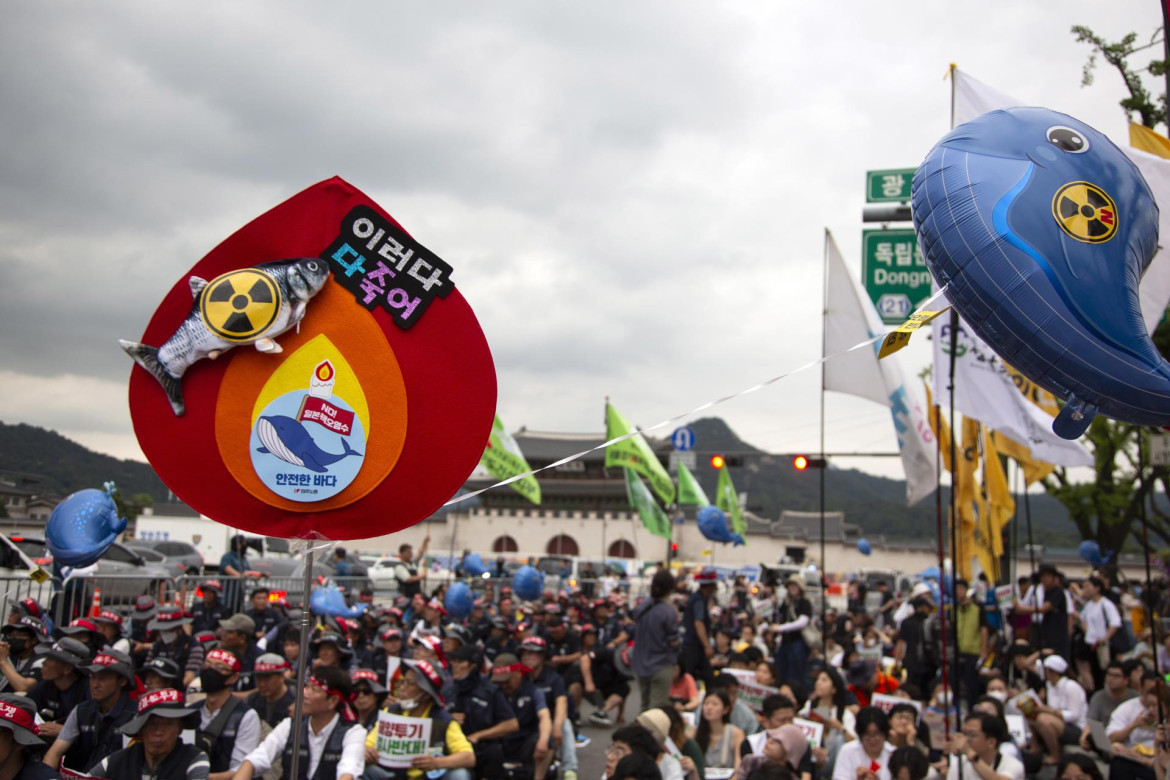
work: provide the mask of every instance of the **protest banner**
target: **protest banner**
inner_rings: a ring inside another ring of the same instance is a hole
[[[996,587],[996,597],[999,608],[1001,612],[1006,612],[1010,611],[1015,597],[1015,586],[1009,584]]]
[[[762,703],[764,699],[771,695],[778,693],[778,688],[759,684],[756,680],[756,675],[754,671],[738,669],[724,669],[720,674],[729,674],[735,677],[739,683],[739,690],[738,700],[743,702],[754,712],[762,712]]]
[[[379,713],[375,746],[378,756],[379,766],[391,769],[405,769],[411,767],[413,759],[427,754],[431,733],[432,721],[427,718],[414,718],[396,715],[383,711]]]
[[[805,737],[811,747],[821,747],[824,733],[824,724],[815,721],[797,717],[792,721],[793,725],[797,726]]]
[[[886,694],[874,694],[871,698],[871,705],[881,710],[888,715],[895,705],[902,704],[909,704],[914,707],[918,712],[918,716],[917,720],[920,721],[922,714],[922,703],[918,701],[898,697]]]

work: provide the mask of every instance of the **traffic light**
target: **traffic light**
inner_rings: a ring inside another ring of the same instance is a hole
[[[743,465],[744,459],[742,455],[730,455],[716,454],[711,456],[710,463],[712,467],[717,470],[724,468],[739,467]]]
[[[803,471],[812,468],[824,468],[826,465],[826,458],[812,457],[804,455],[798,455],[793,457],[793,468],[798,471]]]
[[[724,468],[726,462],[724,456],[717,454],[711,457],[710,461],[712,468],[718,470]]]
[[[678,544],[673,542],[672,542],[670,546],[671,552],[672,554],[676,554],[678,551]]]

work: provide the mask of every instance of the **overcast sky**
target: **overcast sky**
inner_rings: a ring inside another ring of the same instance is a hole
[[[310,184],[336,174],[361,188],[455,269],[454,279],[480,319],[497,363],[500,414],[511,430],[601,431],[607,394],[632,422],[648,426],[820,356],[823,229],[832,229],[852,269],[858,271],[865,170],[916,165],[949,127],[949,62],[989,85],[1026,101],[1069,112],[1124,143],[1123,86],[1116,73],[1100,69],[1096,85],[1081,89],[1079,73],[1089,51],[1068,30],[1082,23],[1113,39],[1133,30],[1147,38],[1161,23],[1158,2],[708,2],[567,3],[401,2],[3,3],[0,16],[0,420],[44,425],[103,453],[142,459],[129,420],[125,391],[131,365],[116,339],[138,339],[163,295],[196,261],[235,229]],[[715,410],[745,439],[772,452],[793,452],[817,447],[819,371],[811,370]],[[890,452],[897,446],[886,409],[830,393],[826,403],[827,450]],[[892,459],[843,459],[840,465],[897,475]],[[929,351],[911,348],[904,369],[911,376],[925,365]]]

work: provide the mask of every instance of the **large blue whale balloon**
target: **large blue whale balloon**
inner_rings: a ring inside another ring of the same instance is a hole
[[[709,540],[722,543],[732,543],[737,546],[746,544],[741,534],[731,532],[728,526],[726,515],[721,509],[712,505],[707,505],[700,509],[697,515],[697,525],[702,535]]]
[[[470,614],[474,600],[474,595],[468,586],[461,582],[455,582],[448,587],[444,599],[444,605],[450,617],[456,620],[463,620]]]
[[[464,556],[462,562],[463,570],[467,576],[476,577],[482,576],[487,570],[480,553],[469,553]]]
[[[1054,432],[1069,439],[1082,435],[1096,413],[1136,425],[1170,424],[1170,365],[1160,356],[1145,329],[1138,297],[1139,283],[1157,248],[1159,207],[1137,167],[1102,134],[1072,117],[1042,108],[1016,108],[989,112],[954,129],[933,148],[917,171],[912,186],[913,219],[928,266],[965,322],[1007,362],[1067,403],[1052,424]]]
[[[368,608],[368,604],[362,603],[351,607],[346,604],[344,596],[335,584],[315,588],[311,593],[309,603],[311,613],[315,615],[346,618],[356,618],[362,615]]]
[[[525,601],[533,601],[541,597],[544,587],[544,573],[531,566],[525,565],[516,570],[513,576],[512,588],[516,596]]]
[[[96,563],[127,525],[125,517],[119,517],[117,507],[112,497],[116,489],[112,482],[107,482],[104,490],[86,489],[73,493],[60,502],[53,510],[45,528],[46,543],[55,562],[72,567],[84,567]]]

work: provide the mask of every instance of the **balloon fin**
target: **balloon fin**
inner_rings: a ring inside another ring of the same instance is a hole
[[[1083,435],[1096,415],[1097,406],[1082,401],[1072,394],[1068,402],[1060,411],[1052,423],[1052,431],[1062,438],[1073,441]]]

